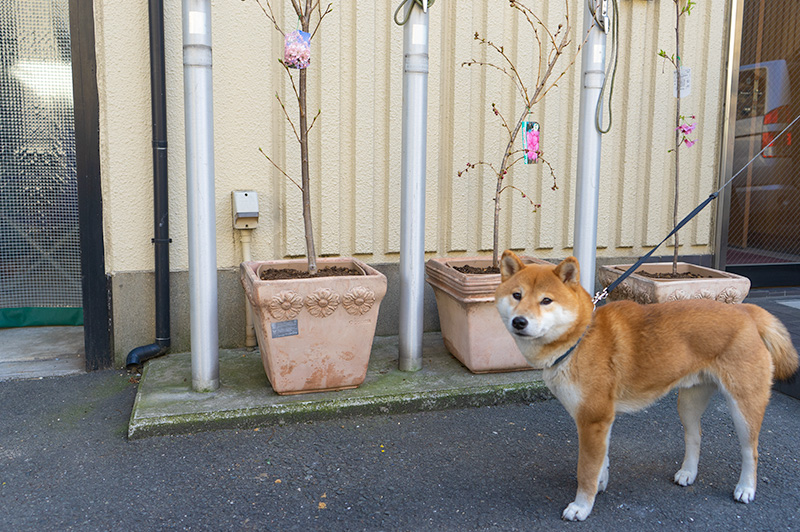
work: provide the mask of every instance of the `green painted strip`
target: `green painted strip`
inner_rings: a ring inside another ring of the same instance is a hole
[[[10,308],[0,309],[0,328],[43,326],[81,326],[84,322],[84,317],[83,308],[53,308],[31,307],[24,307],[22,308]]]

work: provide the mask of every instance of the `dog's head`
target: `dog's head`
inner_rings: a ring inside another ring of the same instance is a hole
[[[542,346],[561,341],[579,325],[588,323],[592,310],[591,298],[579,283],[580,275],[578,261],[573,257],[569,257],[557,265],[526,265],[512,252],[508,250],[503,253],[500,265],[502,281],[496,292],[496,304],[502,320],[515,339],[523,354],[534,367],[542,367],[543,361],[534,360]]]

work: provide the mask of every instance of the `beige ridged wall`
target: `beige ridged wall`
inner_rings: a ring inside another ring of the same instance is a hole
[[[310,108],[323,110],[312,132],[313,209],[318,251],[323,255],[356,255],[372,263],[398,262],[400,234],[400,161],[402,89],[402,29],[391,21],[398,0],[361,1],[335,1],[314,42],[310,80]],[[506,48],[529,79],[533,70],[535,45],[527,25],[505,0],[473,1],[440,0],[431,8],[426,218],[426,250],[434,255],[470,255],[490,250],[493,177],[476,170],[457,176],[468,162],[487,161],[498,165],[506,139],[489,107],[493,101],[510,119],[522,109],[513,89],[495,70],[461,66],[463,61],[488,57],[472,37],[476,31]],[[214,107],[218,267],[235,267],[240,260],[240,244],[231,226],[230,192],[240,188],[259,192],[262,220],[253,235],[253,258],[271,259],[304,254],[299,191],[262,157],[259,146],[299,179],[299,150],[274,94],[278,91],[295,120],[291,88],[277,60],[282,54],[282,40],[253,0],[219,0],[212,3]],[[636,257],[668,233],[671,224],[673,109],[671,65],[656,56],[659,48],[674,48],[674,3],[670,0],[620,0],[620,60],[612,104],[613,128],[603,139],[598,244],[600,257]],[[109,272],[152,270],[152,177],[147,2],[95,0],[106,253]],[[513,191],[503,196],[501,244],[544,258],[564,257],[572,250],[580,75],[578,61],[533,112],[542,127],[542,149],[556,172],[558,190],[544,165],[516,166],[509,180],[543,206],[534,214],[528,202]],[[728,19],[725,0],[700,1],[686,22],[684,62],[692,68],[692,94],[682,102],[685,113],[697,115],[699,144],[683,151],[681,213],[687,212],[714,190],[719,168]],[[171,266],[175,271],[188,269],[180,0],[165,0],[169,145]],[[683,231],[683,254],[711,253],[714,215],[709,208]],[[563,22],[564,1],[531,2],[552,28]],[[569,3],[574,45],[583,40],[582,1]],[[273,2],[286,28],[294,29],[288,0]]]

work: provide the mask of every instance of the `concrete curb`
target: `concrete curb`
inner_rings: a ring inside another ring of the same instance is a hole
[[[537,370],[477,375],[471,373],[446,351],[438,333],[427,333],[424,338],[423,369],[415,374],[397,370],[398,337],[379,337],[375,340],[365,383],[355,390],[287,396],[279,396],[273,392],[265,376],[259,353],[242,350],[224,350],[220,352],[220,387],[216,392],[200,393],[191,390],[191,353],[173,354],[148,362],[142,375],[128,430],[129,439],[221,429],[242,428],[364,415],[390,414],[541,401],[551,397]]]

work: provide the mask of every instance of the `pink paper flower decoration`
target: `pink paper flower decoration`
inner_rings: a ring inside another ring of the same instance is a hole
[[[310,34],[299,30],[296,30],[286,34],[285,39],[284,62],[290,68],[304,69],[308,67],[310,63]]]

